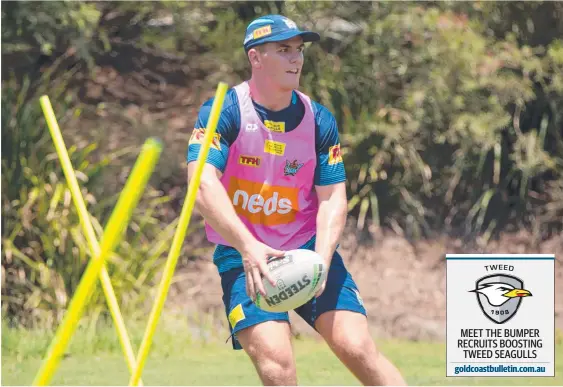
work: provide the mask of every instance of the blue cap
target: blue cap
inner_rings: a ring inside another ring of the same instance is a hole
[[[297,36],[301,36],[304,42],[312,42],[320,40],[320,34],[313,32],[300,30],[292,20],[280,15],[267,15],[258,18],[251,22],[247,27],[243,44],[246,51],[255,46],[270,42],[274,42],[281,41],[293,38]]]

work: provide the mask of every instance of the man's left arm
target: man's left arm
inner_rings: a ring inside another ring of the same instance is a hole
[[[338,129],[335,118],[324,106],[316,105],[316,115],[317,138],[316,142],[317,160],[317,166],[315,176],[315,187],[319,203],[319,207],[316,220],[317,224],[315,250],[318,254],[322,256],[329,268],[335,251],[346,223],[347,213],[347,199],[345,182],[346,178],[344,166],[341,153]],[[316,295],[318,297],[324,291],[325,283]]]
[[[325,260],[327,267],[330,267],[331,261],[346,223],[347,213],[347,200],[345,182],[324,186],[316,186],[316,190],[319,203],[319,207],[317,215],[317,229],[315,251]],[[324,289],[324,283],[317,295],[318,298]]]

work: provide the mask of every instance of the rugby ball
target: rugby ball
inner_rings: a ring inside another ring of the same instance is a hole
[[[267,264],[269,271],[275,280],[275,286],[272,286],[266,278],[261,278],[266,292],[265,297],[260,294],[257,295],[255,303],[262,310],[273,312],[286,312],[299,307],[311,300],[320,288],[328,273],[328,268],[322,257],[317,253],[313,251],[305,249],[288,250],[283,257],[276,257],[269,260]]]

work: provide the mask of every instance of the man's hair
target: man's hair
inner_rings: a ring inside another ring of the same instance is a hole
[[[262,54],[265,50],[265,44],[262,44],[252,47],[246,51],[246,52],[248,56],[248,52],[252,49],[256,49],[256,50],[261,52]]]
[[[253,47],[252,47],[246,51],[246,52],[247,59],[251,65],[250,60],[250,59],[248,55],[250,50],[252,49],[256,49],[258,51],[262,53],[264,53],[265,49],[265,45],[258,45]]]

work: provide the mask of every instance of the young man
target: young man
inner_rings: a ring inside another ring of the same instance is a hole
[[[297,90],[303,63],[303,43],[319,41],[319,34],[299,30],[294,22],[279,15],[266,15],[255,20],[247,26],[244,45],[252,70],[251,79],[236,86],[227,93],[215,136],[203,172],[195,206],[205,218],[208,240],[217,244],[213,259],[220,274],[224,294],[223,299],[231,330],[234,349],[244,349],[251,359],[264,385],[297,385],[297,380],[292,348],[288,314],[262,311],[253,302],[258,292],[265,295],[261,275],[273,283],[266,266],[267,258],[283,255],[286,250],[301,248],[314,250],[322,256],[330,267],[327,279],[314,299],[296,310],[326,341],[335,354],[364,385],[405,385],[399,372],[376,348],[369,333],[365,310],[357,287],[336,248],[346,221],[347,209],[344,166],[341,158],[338,129],[333,115],[325,108]],[[192,177],[213,100],[202,105],[188,148],[188,179]]]

